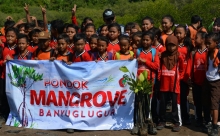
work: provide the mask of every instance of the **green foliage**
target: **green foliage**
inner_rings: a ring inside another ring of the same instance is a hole
[[[147,71],[146,70],[141,73],[140,74],[138,77],[139,78],[136,78],[134,73],[131,74],[129,70],[128,70],[126,66],[123,66],[119,68],[119,70],[125,73],[129,73],[130,75],[131,76],[126,78],[128,79],[126,79],[127,83],[130,87],[130,91],[131,90],[135,93],[143,92],[141,93],[145,94],[151,94],[152,92],[152,81],[150,81],[147,79],[148,75]]]
[[[219,17],[220,11],[219,0],[157,0],[76,0],[72,1],[60,0],[7,0],[0,0],[0,26],[3,26],[5,19],[9,15],[13,17],[15,21],[25,17],[25,14],[23,8],[25,3],[30,4],[30,14],[37,17],[37,19],[42,20],[42,15],[40,5],[46,6],[47,12],[47,17],[49,21],[56,19],[61,19],[67,23],[71,23],[71,10],[74,4],[77,4],[77,9],[76,14],[79,25],[85,17],[90,17],[93,19],[96,26],[97,27],[103,24],[102,14],[105,8],[110,8],[114,11],[116,15],[116,19],[119,24],[125,24],[129,22],[136,22],[140,24],[143,17],[148,16],[153,18],[155,22],[155,26],[160,26],[161,19],[164,15],[169,14],[173,16],[175,20],[175,23],[181,24],[190,23],[191,16],[196,14],[200,15],[203,19],[203,25],[208,26],[211,22],[213,17]]]

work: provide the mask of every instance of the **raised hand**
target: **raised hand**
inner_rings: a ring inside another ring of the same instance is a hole
[[[6,20],[12,20],[14,19],[10,16],[8,16],[7,15]]]
[[[72,16],[75,16],[76,10],[77,5],[75,3],[74,6],[72,9]]]
[[[25,5],[24,9],[26,13],[29,13],[29,8],[28,10],[29,6],[29,5],[25,3]]]
[[[38,19],[34,16],[31,16],[31,18],[34,22],[35,21]]]
[[[41,6],[42,5],[40,5],[42,12],[42,14],[46,14],[46,8]]]

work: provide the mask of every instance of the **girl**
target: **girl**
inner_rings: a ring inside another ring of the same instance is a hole
[[[203,84],[205,83],[206,76],[206,72],[207,56],[208,50],[205,44],[205,39],[206,33],[201,31],[199,31],[196,35],[195,42],[197,49],[194,54],[192,53],[193,58],[192,59],[192,67],[191,80],[193,84],[192,89],[194,103],[196,110],[196,126],[202,127],[203,123],[202,111],[204,111],[204,116],[206,124],[207,124],[211,121],[210,116],[210,112],[209,108],[206,108],[210,106],[203,106],[202,94],[204,94]]]
[[[86,40],[87,42],[85,46],[85,50],[88,51],[90,50],[90,47],[88,42],[89,42],[92,35],[96,33],[95,25],[90,23],[86,25],[85,28]]]
[[[130,22],[125,25],[124,29],[125,35],[126,33],[129,37],[131,32],[131,27],[135,24],[132,22]]]
[[[108,25],[102,25],[100,28],[100,30],[99,35],[102,36],[107,36],[109,31],[108,30]]]
[[[151,29],[152,30],[149,30],[153,32],[155,36],[153,46],[152,47],[156,49],[158,53],[159,56],[161,56],[161,54],[164,50],[165,52],[165,50],[164,46],[160,43],[161,32],[159,28],[155,28],[155,27]]]
[[[83,20],[83,21],[81,25],[81,32],[85,32],[85,26],[90,23],[91,25],[93,22],[93,20],[89,17],[85,17]]]
[[[164,128],[166,123],[165,114],[166,116],[166,110],[167,100],[171,95],[172,103],[172,109],[173,121],[174,125],[172,131],[176,132],[180,131],[180,126],[182,125],[182,121],[180,115],[180,102],[179,98],[180,94],[180,80],[182,77],[183,63],[183,59],[179,52],[178,51],[178,39],[174,36],[168,36],[165,45],[167,50],[162,53],[161,56],[161,60],[159,74],[158,76],[160,81],[160,97],[159,118],[159,124],[157,125],[157,129],[160,130]]]
[[[30,41],[30,46],[28,46],[28,50],[33,53],[37,50],[39,42],[38,37],[39,37],[39,33],[42,32],[38,29],[33,29],[28,35],[31,42]]]
[[[130,45],[130,41],[129,36],[123,35],[122,34],[119,38],[120,51],[118,52],[116,52],[115,57],[114,56],[115,60],[129,60],[134,58],[134,52],[129,50]]]
[[[137,52],[133,50],[135,50],[141,47],[141,42],[142,32],[137,32],[133,34],[132,37],[132,50],[135,52]]]
[[[141,51],[136,53],[138,54],[136,55],[138,63],[138,75],[144,71],[146,70],[148,72],[147,76],[148,75],[147,79],[153,81],[154,84],[155,82],[156,74],[159,68],[159,58],[156,51],[152,46],[154,40],[154,36],[153,33],[149,32],[144,32],[142,36],[142,49],[139,48],[137,51]],[[153,103],[149,106],[153,108],[151,109],[153,114],[152,113],[152,118],[155,119],[156,117],[156,105],[157,105],[154,101]],[[154,96],[150,95],[152,101],[152,97],[156,97],[157,96],[153,94],[153,95]],[[146,112],[149,113],[149,112],[146,108]],[[148,118],[148,116],[144,117],[147,118]],[[149,105],[148,103],[147,105]]]
[[[58,49],[57,47],[58,51],[58,52],[57,54],[53,54],[53,57],[50,58],[50,60],[61,60],[65,62],[68,62],[69,60],[70,54],[71,54],[69,50],[68,51],[68,46],[70,39],[69,41],[69,36],[65,34],[60,34],[62,35],[59,35],[57,39],[58,43]]]
[[[142,30],[143,32],[148,31],[152,28],[154,27],[154,22],[152,18],[147,16],[143,19],[142,20]]]
[[[209,131],[208,129],[208,134],[211,136],[218,136],[218,127],[217,123],[218,119],[218,114],[220,95],[219,96],[220,84],[220,76],[219,69],[220,59],[219,50],[217,47],[219,38],[219,34],[209,33],[211,34],[206,35],[206,37],[205,42],[208,47],[208,55],[207,60],[208,64],[208,68],[206,72],[206,77],[208,81],[208,87],[210,94],[209,99],[210,97],[211,106],[210,104],[212,119],[212,125],[210,129]]]
[[[121,29],[120,25],[116,23],[113,23],[109,25],[108,28],[109,31],[108,35],[109,39],[109,43],[108,46],[107,51],[110,52],[114,53],[120,51],[119,41],[118,38],[121,34]]]
[[[174,20],[172,16],[170,15],[165,15],[162,19],[162,25],[161,23],[162,27],[162,31],[163,30],[161,35],[162,45],[165,45],[166,38],[170,35],[173,35],[173,31],[172,28],[174,25]]]
[[[92,59],[93,60],[97,59],[95,57],[97,53],[97,49],[98,37],[96,34],[93,34],[90,39],[89,43],[90,47],[91,50],[89,51],[88,52],[90,56]]]
[[[189,87],[188,82],[190,77],[191,67],[191,66],[189,62],[191,61],[191,54],[190,56],[191,49],[193,46],[190,38],[190,34],[189,32],[184,25],[179,25],[175,28],[174,33],[178,40],[179,44],[178,53],[179,51],[181,56],[182,54],[184,61],[183,76],[184,76],[182,80],[180,82],[180,86],[181,106],[181,115],[185,124],[191,124],[191,122],[189,118],[188,108],[187,104],[188,104],[187,98],[189,90]]]
[[[79,27],[73,24],[68,24],[70,25],[67,25],[66,29],[66,33],[69,37],[69,39],[68,50],[72,53],[74,49],[74,44],[73,39],[74,35],[78,33]]]
[[[137,32],[141,32],[141,29],[138,23],[133,23],[133,25],[131,27],[130,31],[130,35],[128,36],[132,37],[133,34]]]
[[[107,37],[100,36],[98,39],[97,48],[98,51],[96,55],[96,60],[94,61],[98,62],[96,61],[101,61],[114,60],[114,57],[113,53],[107,51],[108,43],[108,41]]]
[[[86,38],[84,34],[76,34],[74,37],[74,47],[75,45],[74,49],[75,49],[73,53],[72,57],[70,57],[69,62],[66,64],[70,64],[76,62],[91,61],[92,61],[92,60],[89,54],[87,54],[89,53],[85,51]]]

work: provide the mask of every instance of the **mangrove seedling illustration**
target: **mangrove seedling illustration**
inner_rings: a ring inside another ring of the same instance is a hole
[[[22,66],[18,67],[17,65],[12,65],[12,69],[13,73],[12,72],[8,74],[9,77],[11,81],[11,84],[16,87],[20,90],[23,96],[23,100],[18,109],[18,113],[20,114],[20,109],[22,106],[21,117],[21,125],[24,127],[28,126],[28,121],[27,110],[29,113],[33,124],[33,118],[30,111],[27,107],[27,105],[25,101],[25,97],[26,93],[31,87],[35,82],[43,80],[43,74],[36,73],[35,69],[33,68]]]
[[[151,102],[150,96],[152,92],[153,81],[147,79],[148,75],[147,71],[145,70],[136,78],[134,73],[132,73],[128,70],[126,66],[123,66],[119,68],[119,70],[125,73],[129,73],[129,76],[126,76],[126,81],[130,88],[134,93],[135,94],[134,113],[134,126],[132,130],[131,131],[132,134],[138,134],[142,136],[146,136],[148,133],[151,134],[157,134],[156,128],[154,123],[153,123],[150,105],[150,100]],[[147,121],[147,125],[146,123]]]

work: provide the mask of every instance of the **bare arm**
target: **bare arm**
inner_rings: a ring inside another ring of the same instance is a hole
[[[44,31],[47,31],[48,29],[48,24],[46,14],[46,8],[45,8],[41,6],[42,13],[43,17],[44,27]]]
[[[26,15],[27,23],[31,23],[31,21],[29,11],[29,5],[25,3],[25,5],[24,9],[26,13]]]

